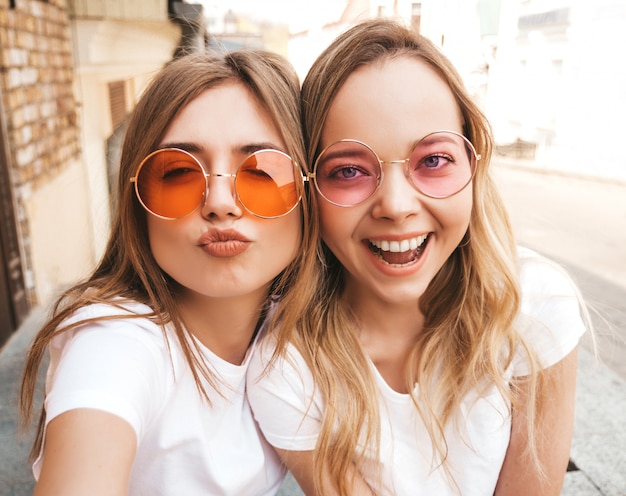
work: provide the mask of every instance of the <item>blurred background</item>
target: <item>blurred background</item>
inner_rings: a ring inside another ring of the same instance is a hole
[[[111,204],[115,194],[116,168],[127,115],[153,74],[169,60],[189,51],[228,50],[244,47],[263,47],[287,56],[303,79],[314,58],[342,31],[362,19],[380,16],[398,18],[435,42],[456,65],[472,94],[490,118],[497,144],[496,157],[500,162],[530,170],[615,185],[626,185],[626,154],[624,147],[626,104],[626,58],[619,54],[626,45],[626,2],[619,0],[427,0],[420,2],[401,0],[264,0],[181,1],[151,0],[0,0],[0,191],[2,221],[0,225],[0,345],[8,339],[35,306],[45,304],[64,286],[87,274],[102,253],[111,220]],[[626,249],[617,265],[604,268],[604,274],[614,282],[626,284]],[[618,222],[610,231],[626,232],[626,216],[616,218]],[[615,214],[626,209],[625,197],[609,209]],[[580,224],[578,236],[589,238],[590,225]]]
[[[63,288],[88,275],[103,252],[111,220],[119,155],[127,117],[148,81],[168,61],[190,51],[221,51],[242,48],[265,48],[286,55],[303,79],[314,58],[341,32],[361,20],[374,17],[397,18],[436,43],[455,64],[470,91],[492,123],[496,145],[492,168],[508,206],[519,241],[563,264],[571,272],[594,310],[599,357],[618,381],[626,380],[626,101],[626,1],[622,0],[321,0],[194,0],[0,0],[0,347],[21,339],[19,330],[34,332],[50,302]],[[0,391],[0,423],[4,412],[14,424],[12,382],[1,376],[7,392]],[[17,378],[23,346],[9,364],[10,353],[3,350],[0,362]],[[626,475],[618,482],[605,482],[604,494],[625,494]],[[626,431],[622,408],[616,430]],[[616,452],[624,460],[626,440]]]
[[[492,121],[499,161],[528,169],[609,184],[626,184],[626,154],[624,147],[626,104],[626,58],[615,54],[626,46],[626,2],[620,0],[427,0],[419,2],[400,0],[229,1],[101,0],[0,0],[0,192],[2,204],[0,247],[0,344],[7,340],[35,305],[45,304],[64,286],[87,274],[102,253],[110,224],[120,146],[128,114],[151,76],[169,60],[189,51],[228,50],[245,47],[263,47],[287,56],[303,79],[314,58],[342,31],[362,19],[379,16],[398,18],[435,42],[457,66],[471,92]],[[624,249],[620,269],[608,267],[605,275],[626,284]],[[612,231],[626,231],[626,217],[621,217]],[[579,225],[579,235],[588,237],[589,225]],[[626,198],[611,210],[625,209]]]

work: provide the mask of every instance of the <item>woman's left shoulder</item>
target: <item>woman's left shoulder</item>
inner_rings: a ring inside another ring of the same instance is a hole
[[[549,297],[560,297],[573,298],[577,300],[581,300],[579,291],[574,281],[566,269],[561,265],[555,261],[534,251],[524,247],[518,247],[519,269],[519,277],[521,290],[523,299],[534,295],[542,298]]]
[[[574,281],[563,267],[546,257],[526,248],[519,248],[521,300],[520,313],[517,323],[519,331],[525,340],[538,353],[542,367],[552,365],[562,358],[577,345],[587,328],[586,312],[583,299]]]

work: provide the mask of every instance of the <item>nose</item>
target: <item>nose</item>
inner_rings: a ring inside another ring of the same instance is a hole
[[[240,217],[243,213],[242,207],[236,198],[234,183],[235,174],[217,173],[206,174],[207,180],[207,188],[202,208],[202,216],[208,219],[219,219],[236,218]]]
[[[383,174],[382,181],[379,188],[374,195],[374,203],[372,211],[372,215],[376,218],[382,218],[391,220],[395,222],[400,222],[411,216],[418,214],[422,207],[417,190],[411,184],[406,174],[405,161],[383,162]]]

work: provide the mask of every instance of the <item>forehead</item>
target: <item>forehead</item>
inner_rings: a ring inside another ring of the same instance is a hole
[[[253,93],[242,83],[229,81],[217,85],[204,91],[185,106],[172,121],[168,127],[162,141],[174,141],[221,142],[259,140],[277,140],[278,132],[269,113],[260,103]]]
[[[419,59],[408,56],[399,56],[361,67],[350,75],[333,100],[326,119],[322,135],[322,147],[340,139],[349,138],[361,140],[373,146],[382,157],[385,147],[393,155],[405,150],[412,143],[433,131],[446,130],[462,132],[462,119],[460,110],[452,91],[442,78],[428,65]]]

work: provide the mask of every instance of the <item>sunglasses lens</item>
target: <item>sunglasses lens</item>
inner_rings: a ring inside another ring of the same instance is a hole
[[[164,149],[153,153],[146,158],[140,166],[136,181],[136,192],[143,205],[151,212],[161,217],[173,219],[182,217],[192,212],[201,204],[206,186],[203,170],[197,161],[190,155],[180,150]]]
[[[332,203],[342,206],[351,206],[362,202],[371,196],[377,189],[381,174],[379,161],[371,149],[359,142],[347,140],[335,143],[326,148],[319,157],[316,163],[315,174],[316,185],[320,194]]]
[[[239,199],[246,209],[258,216],[268,218],[279,217],[291,211],[301,199],[295,183],[294,164],[289,156],[281,152],[273,150],[261,150],[248,157],[240,167],[235,180],[236,189]]]
[[[411,179],[417,188],[426,195],[436,198],[446,198],[459,192],[471,181],[476,165],[476,154],[470,142],[462,136],[448,132],[435,132],[422,139],[415,148],[411,156],[409,167]]]

